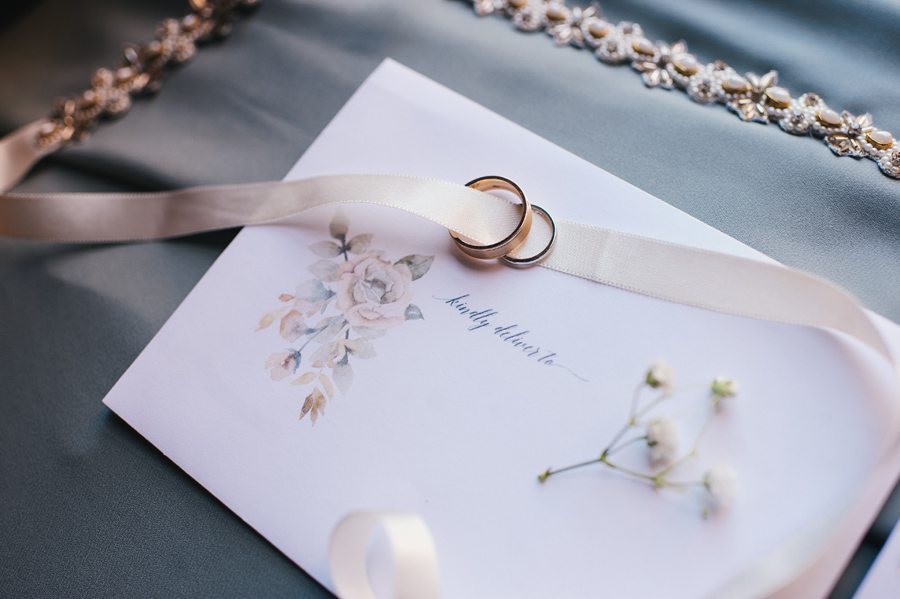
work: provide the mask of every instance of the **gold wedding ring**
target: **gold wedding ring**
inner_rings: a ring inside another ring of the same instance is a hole
[[[512,258],[508,254],[501,257],[502,261],[511,266],[518,268],[523,268],[531,266],[535,264],[547,256],[553,248],[556,240],[557,230],[555,222],[549,213],[536,204],[532,204],[533,211],[540,213],[548,220],[551,227],[551,237],[549,243],[538,253],[530,257],[524,258]]]
[[[504,256],[522,244],[530,231],[532,222],[532,207],[521,188],[511,180],[500,176],[484,176],[469,182],[466,186],[482,192],[492,189],[501,189],[514,193],[521,199],[522,207],[522,215],[516,228],[505,238],[498,242],[487,245],[475,245],[462,241],[455,232],[450,231],[451,236],[461,250],[468,255],[478,259],[487,260]]]

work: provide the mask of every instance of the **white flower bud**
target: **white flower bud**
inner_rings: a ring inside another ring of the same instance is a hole
[[[681,441],[678,425],[673,419],[665,417],[659,417],[650,422],[647,427],[647,443],[650,449],[650,462],[655,465],[664,465],[672,462],[677,457]]]
[[[665,390],[671,390],[675,384],[675,369],[664,359],[660,358],[653,363],[646,376],[646,384],[653,388],[662,388]]]
[[[730,502],[736,492],[737,475],[733,468],[727,464],[722,463],[715,466],[706,473],[703,480],[704,485],[717,504],[721,505],[725,505]]]
[[[714,395],[721,398],[736,396],[740,391],[740,386],[737,381],[721,376],[714,379],[710,387]]]

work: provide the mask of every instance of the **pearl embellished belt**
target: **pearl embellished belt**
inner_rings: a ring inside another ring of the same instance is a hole
[[[838,112],[830,107],[816,94],[806,93],[795,99],[786,89],[777,86],[778,74],[773,70],[762,76],[750,72],[743,76],[720,60],[703,65],[688,50],[684,40],[671,44],[650,42],[637,23],[623,22],[614,25],[602,18],[599,6],[595,3],[586,8],[570,8],[558,0],[472,0],[477,15],[500,14],[510,18],[517,29],[528,32],[543,30],[555,39],[557,46],[570,45],[592,49],[598,58],[608,64],[630,63],[633,69],[641,73],[645,86],[684,90],[692,100],[704,104],[723,103],[743,121],[776,122],[785,132],[795,135],[812,135],[822,140],[836,155],[872,159],[886,176],[900,179],[900,146],[889,131],[875,128],[871,114],[853,115],[847,111]]]
[[[50,116],[37,131],[35,143],[46,154],[72,142],[85,139],[97,125],[100,117],[120,117],[131,107],[131,95],[154,93],[160,89],[167,68],[186,62],[196,54],[198,44],[228,35],[239,10],[256,6],[261,0],[189,0],[191,12],[181,19],[166,19],[157,26],[154,40],[142,46],[126,45],[123,62],[114,70],[103,68],[97,70],[91,81],[91,88],[79,95],[58,100]]]
[[[646,86],[684,90],[692,100],[704,104],[723,103],[743,121],[776,122],[788,134],[819,137],[836,155],[872,159],[888,177],[900,179],[900,146],[890,132],[876,128],[869,113],[856,116],[829,108],[819,95],[806,93],[794,99],[786,89],[777,86],[778,74],[773,70],[762,76],[752,73],[740,74],[722,61],[701,64],[682,41],[671,44],[649,41],[639,24],[625,21],[614,25],[602,18],[599,5],[569,8],[559,0],[471,0],[477,15],[499,14],[510,18],[517,29],[529,32],[544,30],[559,44],[591,48],[599,59],[609,64],[629,64],[640,73]],[[85,139],[101,118],[121,116],[130,108],[132,95],[159,90],[166,68],[189,60],[196,52],[197,44],[228,34],[238,9],[254,6],[262,0],[189,0],[192,12],[181,19],[168,19],[157,26],[156,39],[143,46],[126,46],[123,63],[115,70],[99,68],[91,82],[91,88],[79,95],[58,100],[50,117],[21,128],[33,137],[21,159],[15,164],[0,165],[0,189],[10,188],[40,158],[74,141]]]

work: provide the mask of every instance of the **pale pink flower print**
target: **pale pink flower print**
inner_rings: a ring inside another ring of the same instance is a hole
[[[349,221],[339,209],[328,227],[332,239],[312,244],[309,249],[320,258],[307,268],[315,277],[301,283],[293,294],[283,293],[278,298],[282,306],[264,314],[256,327],[257,331],[267,329],[277,321],[279,337],[292,344],[291,348],[270,355],[264,365],[275,382],[295,376],[291,384],[311,388],[301,407],[300,419],[309,414],[313,424],[324,414],[326,403],[334,397],[335,388],[346,394],[354,378],[351,360],[373,358],[376,353],[371,341],[407,321],[424,319],[421,309],[413,303],[412,283],[428,273],[434,257],[411,254],[391,263],[382,252],[370,249],[372,234],[360,234],[348,239]]]
[[[300,353],[289,351],[283,351],[270,355],[265,364],[266,369],[270,371],[271,378],[276,381],[281,380],[295,373],[299,364]]]
[[[404,263],[393,264],[380,258],[366,254],[342,263],[338,268],[337,295],[336,307],[344,312],[345,317],[352,326],[365,326],[381,329],[388,329],[403,323],[405,319],[405,311],[411,302],[411,293],[409,288],[412,281],[412,274],[409,267]]]

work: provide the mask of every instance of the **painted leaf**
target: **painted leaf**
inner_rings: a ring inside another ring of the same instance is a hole
[[[334,390],[331,381],[326,374],[320,374],[318,377],[319,381],[322,385],[328,398],[333,398],[334,394]]]
[[[341,209],[337,209],[333,218],[329,226],[329,231],[331,236],[342,241],[345,239],[349,226],[349,220]]]
[[[364,338],[360,338],[353,340],[352,339],[353,345],[348,342],[346,346],[350,353],[354,358],[367,359],[374,357],[377,355],[373,346]]]
[[[412,275],[412,280],[417,280],[426,274],[430,268],[434,260],[434,256],[427,256],[412,254],[398,260],[396,264],[404,263],[408,266]]]
[[[324,417],[324,411],[326,403],[325,399],[321,392],[317,388],[314,392],[315,399],[311,411],[311,416],[312,425],[314,426],[318,417],[320,412]]]
[[[295,310],[290,310],[281,320],[279,332],[282,337],[292,343],[307,332],[305,320],[302,314]]]
[[[292,385],[303,385],[307,384],[311,382],[316,378],[316,374],[312,372],[306,372],[298,378],[291,382]]]
[[[317,279],[311,279],[299,285],[296,292],[296,296],[312,302],[318,302],[327,299],[333,295],[329,290],[325,288],[321,281]]]
[[[323,258],[333,258],[341,254],[341,246],[331,241],[322,241],[309,246],[310,251]]]
[[[323,259],[314,263],[308,267],[309,271],[324,282],[332,282],[337,280],[338,264],[330,260]]]
[[[306,415],[312,408],[314,405],[314,401],[313,394],[309,394],[311,395],[307,396],[301,409],[301,413],[299,419],[303,419]]]
[[[279,300],[283,302],[288,302],[293,300],[296,298],[292,295],[288,294],[282,294],[279,296]]]
[[[335,383],[342,393],[346,394],[353,380],[353,371],[346,357],[340,361],[335,363],[332,374]]]
[[[314,340],[316,343],[323,344],[334,339],[341,331],[346,323],[346,321],[342,318],[336,318],[320,333],[315,336]]]
[[[411,303],[405,310],[405,318],[407,321],[412,320],[425,319],[419,307]]]
[[[335,348],[333,344],[322,344],[319,348],[314,351],[310,357],[310,360],[314,363],[319,362],[326,363],[331,356]]]
[[[321,392],[317,388],[306,398],[301,411],[300,417],[301,421],[308,412],[309,412],[313,427],[320,412],[324,415],[325,399]]]
[[[284,312],[286,308],[280,308],[267,313],[260,319],[260,320],[255,331],[259,331],[264,329],[268,327]]]
[[[371,242],[373,235],[371,234],[361,234],[352,238],[347,244],[349,252],[353,254],[361,254],[367,250]]]
[[[381,337],[387,333],[384,329],[379,329],[371,327],[360,326],[356,326],[351,329],[362,337],[368,339],[373,339]]]

